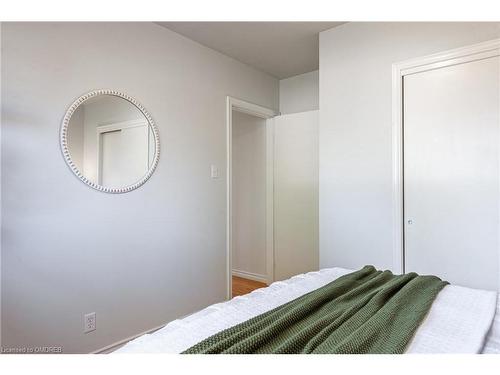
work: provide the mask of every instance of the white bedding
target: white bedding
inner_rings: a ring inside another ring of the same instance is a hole
[[[185,318],[173,321],[154,333],[141,336],[128,343],[114,353],[159,353],[180,353],[209,336],[270,310],[324,285],[343,275],[353,271],[340,268],[332,268],[296,276],[284,281],[275,282],[268,287],[256,290],[247,295],[236,297],[229,301],[210,306]],[[449,285],[440,292],[424,321],[417,331],[407,350],[408,353],[480,353],[484,349],[484,353],[500,353],[500,300],[497,306],[497,293]]]

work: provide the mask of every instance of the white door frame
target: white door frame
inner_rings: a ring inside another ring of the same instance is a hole
[[[464,47],[446,51],[393,64],[392,69],[392,155],[393,165],[392,169],[393,183],[393,271],[400,273],[405,273],[405,260],[404,255],[405,247],[404,198],[404,166],[403,149],[404,145],[403,100],[403,80],[404,76],[444,67],[483,59],[500,55],[500,39],[496,39]]]
[[[227,191],[226,195],[227,201],[226,242],[227,290],[227,299],[232,299],[232,190],[232,112],[236,111],[266,119],[266,208],[266,268],[267,284],[274,282],[274,206],[273,202],[274,188],[274,122],[272,118],[279,114],[271,109],[228,96],[226,97],[226,132],[227,152],[226,157],[227,163],[226,167]]]

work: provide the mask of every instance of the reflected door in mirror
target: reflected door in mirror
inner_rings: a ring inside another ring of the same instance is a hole
[[[127,186],[132,184],[137,181],[137,176],[141,176],[145,175],[150,167],[152,161],[151,144],[152,135],[146,122],[140,120],[127,124],[106,125],[104,129],[98,129],[99,134],[98,147],[98,180],[100,185],[114,187]]]

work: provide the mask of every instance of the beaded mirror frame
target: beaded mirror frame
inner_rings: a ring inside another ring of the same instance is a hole
[[[63,156],[67,164],[73,173],[84,183],[92,188],[102,192],[117,194],[129,192],[138,188],[144,184],[151,176],[157,167],[160,155],[160,146],[159,133],[157,127],[148,111],[136,100],[128,95],[115,90],[105,89],[99,89],[87,93],[81,96],[72,103],[66,112],[61,125],[60,134],[60,144]],[[112,188],[101,185],[90,180],[82,174],[72,159],[70,153],[68,146],[68,129],[71,117],[80,105],[90,99],[102,95],[115,96],[123,99],[129,102],[141,111],[148,122],[154,137],[155,151],[152,163],[147,173],[138,181],[131,185],[120,188]]]

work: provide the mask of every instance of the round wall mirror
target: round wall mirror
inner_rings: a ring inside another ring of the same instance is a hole
[[[124,193],[137,188],[146,182],[153,172],[158,162],[159,156],[159,137],[157,128],[148,112],[134,99],[125,94],[111,90],[97,90],[81,96],[70,106],[63,120],[60,137],[63,155],[67,163],[76,176],[92,188],[109,193]]]

